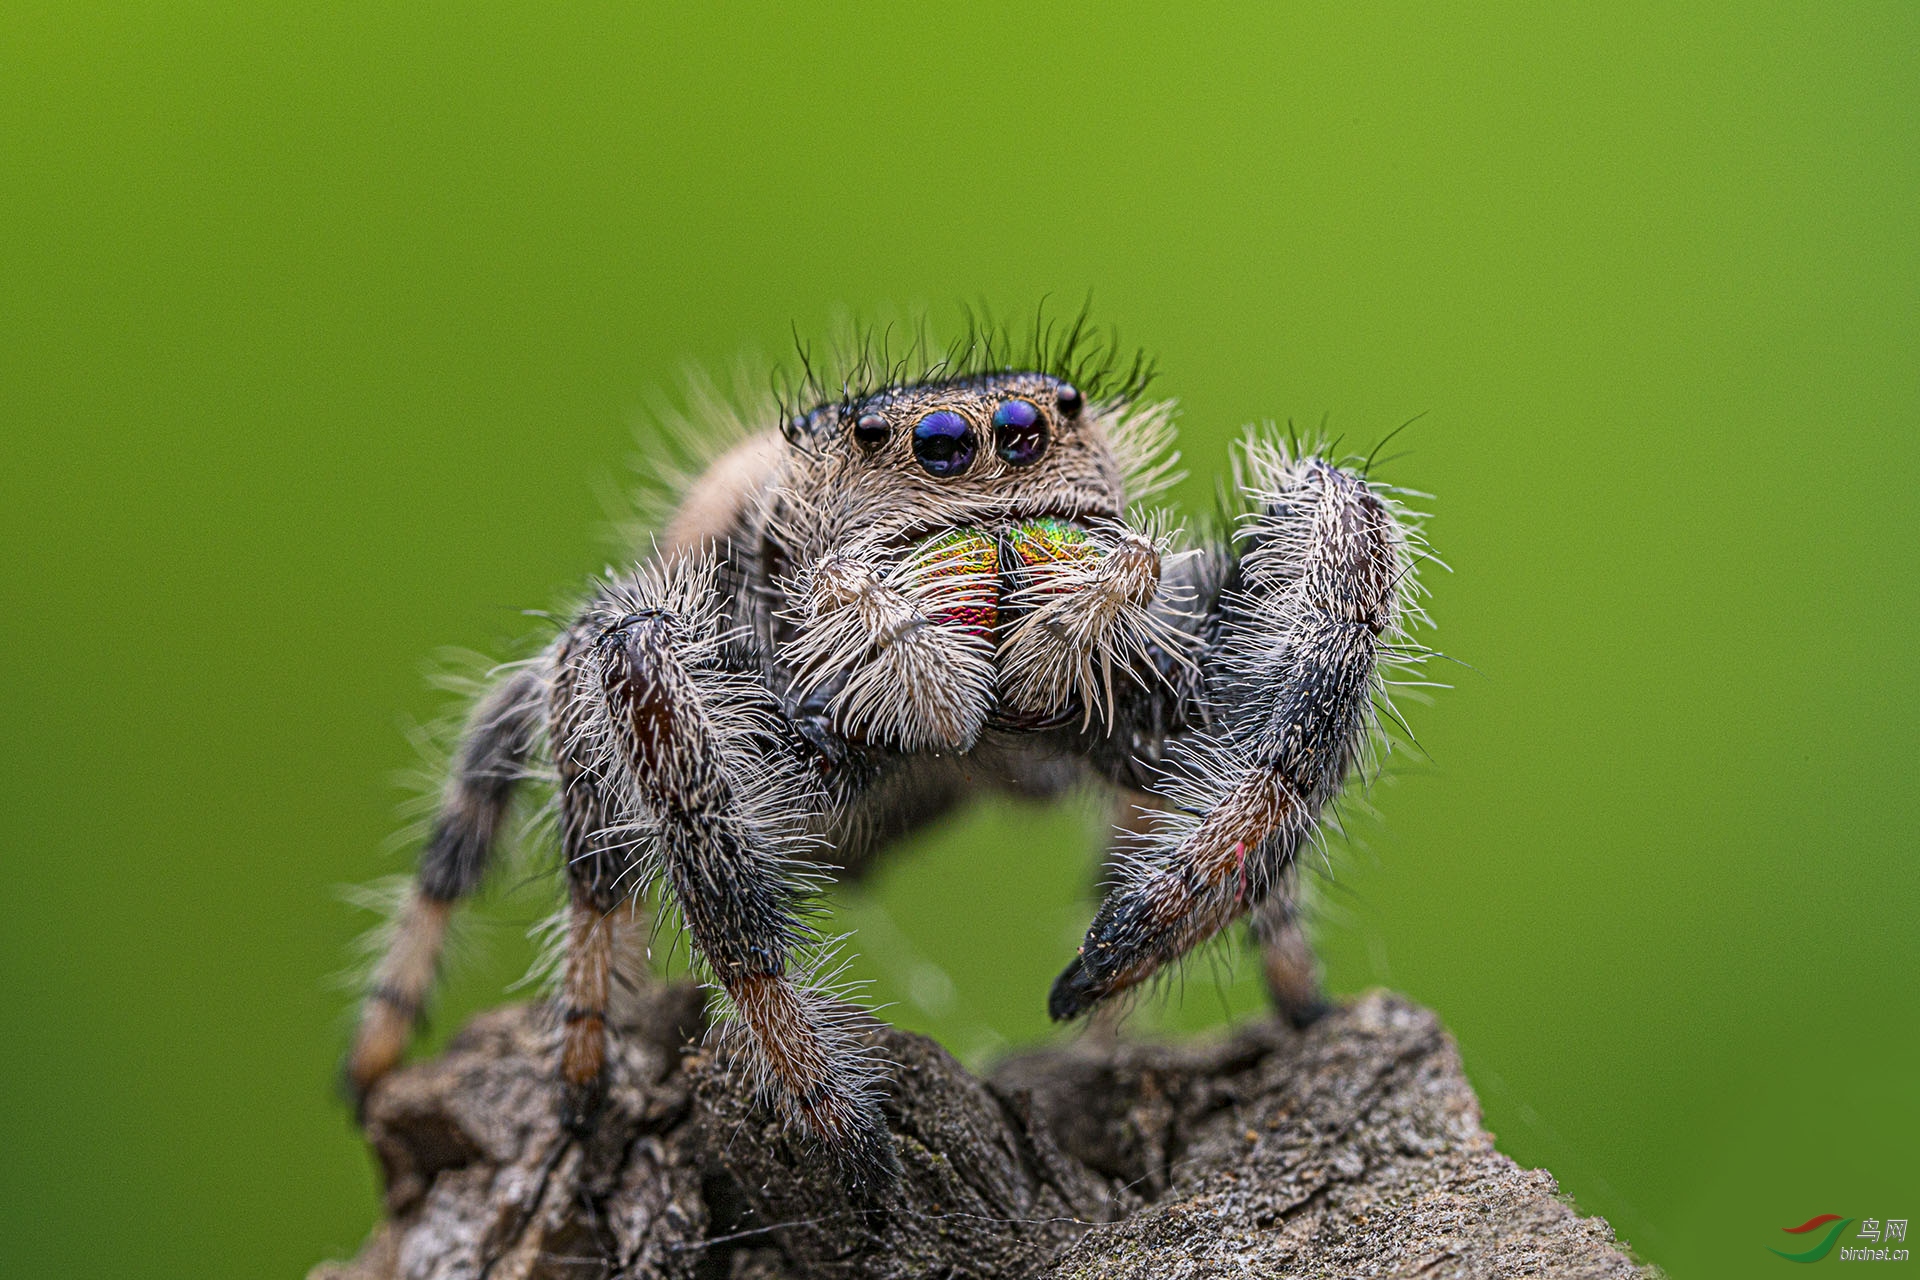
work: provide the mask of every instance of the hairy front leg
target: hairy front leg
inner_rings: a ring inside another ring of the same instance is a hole
[[[1358,475],[1316,458],[1296,458],[1283,448],[1254,443],[1247,448],[1253,510],[1236,539],[1237,566],[1209,616],[1204,716],[1175,740],[1154,789],[1168,805],[1149,834],[1126,851],[1118,874],[1075,959],[1055,982],[1048,1006],[1054,1019],[1070,1018],[1147,979],[1242,915],[1284,892],[1295,860],[1345,779],[1372,727],[1385,641],[1398,632],[1411,587],[1406,538],[1391,503]]]
[[[849,1009],[812,984],[808,959],[819,941],[799,916],[808,826],[820,802],[788,755],[767,745],[779,732],[771,696],[755,677],[718,668],[720,648],[715,620],[642,584],[620,607],[610,607],[569,658],[570,708],[585,708],[566,733],[581,744],[582,776],[597,779],[631,800],[631,813],[616,816],[614,845],[636,851],[641,865],[664,881],[686,924],[690,939],[737,1018],[736,1045],[771,1103],[802,1130],[820,1141],[859,1187],[873,1190],[889,1182],[897,1165],[875,1092],[876,1065],[858,1042]],[[578,1051],[570,1033],[567,1070],[582,1081],[599,1066],[592,1016],[605,996],[592,914],[615,910],[623,871],[609,859],[585,875],[576,866],[576,942],[569,953],[568,998],[584,1015]]]

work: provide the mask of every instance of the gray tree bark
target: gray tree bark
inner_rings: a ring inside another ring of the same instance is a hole
[[[504,1007],[475,1019],[440,1058],[397,1072],[371,1096],[365,1130],[386,1178],[386,1217],[355,1261],[317,1266],[308,1280],[600,1280],[613,1277],[757,1280],[820,1275],[878,1280],[930,1277],[1552,1276],[1610,1278],[1657,1276],[1625,1255],[1604,1220],[1579,1217],[1544,1171],[1522,1169],[1495,1149],[1451,1040],[1433,1014],[1389,993],[1372,992],[1301,1033],[1263,1020],[1218,1039],[1178,1046],[1093,1037],[1010,1059],[984,1080],[970,1075],[933,1040],[879,1027],[873,1034],[895,1067],[886,1108],[906,1173],[899,1199],[878,1210],[851,1199],[829,1163],[782,1130],[725,1064],[703,1049],[700,994],[679,984],[642,995],[614,1054],[608,1107],[590,1139],[571,1141],[558,1128],[549,1025],[537,1006]]]

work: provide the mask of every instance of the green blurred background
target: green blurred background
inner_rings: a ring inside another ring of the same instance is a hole
[[[1183,412],[1187,506],[1204,504],[1242,423],[1288,416],[1370,442],[1420,411],[1390,478],[1434,493],[1436,643],[1474,666],[1412,720],[1430,754],[1383,785],[1332,890],[1324,946],[1338,991],[1391,983],[1448,1019],[1500,1140],[1677,1275],[1757,1275],[1782,1227],[1815,1215],[1920,1217],[1920,879],[1914,872],[1916,410],[1920,396],[1920,12],[1912,4],[1371,7],[1176,15],[1160,5],[694,12],[613,3],[536,16],[504,5],[10,4],[0,8],[0,520],[4,536],[4,982],[0,982],[0,1270],[10,1275],[287,1275],[355,1248],[376,1214],[370,1162],[329,1093],[344,1005],[327,983],[365,922],[335,891],[407,865],[389,846],[409,723],[440,709],[421,669],[441,645],[500,652],[611,553],[603,531],[649,398],[745,352],[773,358],[844,311],[1081,299],[1157,355]],[[871,887],[836,900],[891,1016],[977,1060],[1045,1036],[1044,992],[1088,915],[1085,815],[985,810],[918,841]],[[484,909],[480,957],[453,978],[440,1034],[523,972],[542,890],[502,888]],[[1193,965],[1173,1006],[1143,1021],[1201,1028],[1259,1007],[1250,967],[1228,954]]]

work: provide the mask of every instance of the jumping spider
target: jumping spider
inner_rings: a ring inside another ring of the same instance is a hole
[[[857,871],[888,845],[982,790],[1048,797],[1091,785],[1108,788],[1125,811],[1106,898],[1048,999],[1052,1018],[1069,1020],[1149,978],[1239,917],[1249,916],[1275,1006],[1299,1024],[1322,1009],[1315,962],[1296,920],[1296,860],[1377,731],[1390,667],[1419,659],[1403,629],[1416,616],[1412,521],[1361,464],[1338,465],[1268,433],[1250,433],[1236,456],[1234,519],[1187,550],[1139,507],[1170,469],[1171,405],[1140,400],[1141,378],[1111,379],[1067,347],[1016,371],[989,357],[845,384],[742,440],[688,486],[643,563],[605,582],[538,658],[508,668],[473,710],[394,940],[367,995],[347,1071],[361,1095],[399,1060],[431,982],[450,910],[481,883],[516,783],[550,762],[570,898],[561,986],[559,1066],[570,1124],[588,1124],[601,1087],[616,935],[631,924],[645,887],[659,880],[724,1001],[730,1033],[780,1113],[837,1157],[856,1184],[884,1188],[897,1159],[876,1098],[884,1065],[867,1056],[846,1010],[815,978],[818,938],[801,915],[816,870]]]

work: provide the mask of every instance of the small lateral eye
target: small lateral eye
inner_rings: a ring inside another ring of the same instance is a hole
[[[1067,383],[1060,383],[1056,390],[1056,402],[1062,415],[1069,419],[1077,418],[1084,407],[1083,394],[1074,386]]]
[[[872,451],[885,444],[890,435],[890,424],[883,415],[876,413],[867,413],[859,417],[854,425],[852,434],[857,443],[864,449]]]
[[[972,428],[960,414],[946,410],[938,410],[924,416],[913,426],[913,454],[924,470],[937,477],[945,478],[962,474],[971,464],[977,451]]]
[[[1002,403],[995,411],[992,420],[994,428],[996,454],[1011,466],[1018,467],[1030,466],[1041,458],[1048,446],[1048,434],[1046,422],[1039,409],[1028,400],[1016,399]]]

